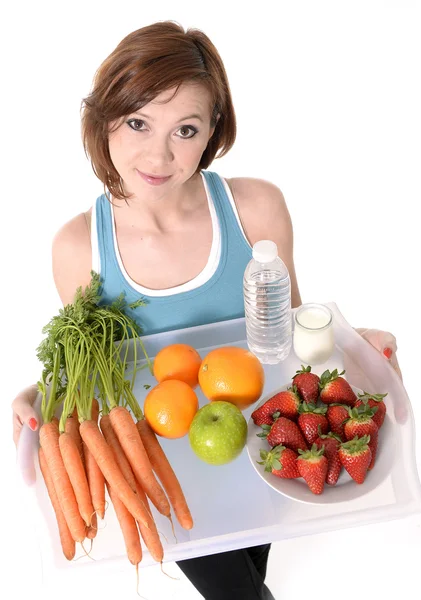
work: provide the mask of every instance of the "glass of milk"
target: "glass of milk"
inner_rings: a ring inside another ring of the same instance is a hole
[[[295,311],[295,323],[293,341],[294,350],[298,358],[304,363],[308,365],[316,365],[324,363],[331,355],[334,349],[333,315],[330,309],[323,304],[309,303],[301,306]]]

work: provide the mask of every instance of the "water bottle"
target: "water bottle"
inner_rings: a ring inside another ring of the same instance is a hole
[[[259,359],[262,364],[276,364],[288,357],[291,348],[292,338],[291,287],[289,273],[284,263],[278,256],[277,246],[273,241],[261,240],[253,245],[253,257],[247,266],[244,274],[243,283],[245,314],[248,347]]]

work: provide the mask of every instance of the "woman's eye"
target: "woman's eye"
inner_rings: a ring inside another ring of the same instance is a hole
[[[192,138],[197,133],[197,129],[195,127],[191,126],[183,126],[178,130],[179,134],[179,137],[186,139]]]
[[[144,121],[140,119],[131,119],[127,121],[127,123],[132,129],[136,131],[140,131],[143,130],[144,126]]]

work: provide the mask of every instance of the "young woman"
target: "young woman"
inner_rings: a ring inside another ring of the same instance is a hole
[[[225,179],[207,169],[215,157],[225,155],[234,143],[236,131],[235,114],[225,70],[219,54],[209,39],[199,30],[184,30],[174,22],[161,22],[133,32],[124,39],[98,69],[91,94],[83,102],[82,131],[85,150],[105,190],[87,213],[79,214],[61,228],[53,241],[53,275],[63,305],[72,302],[76,288],[89,284],[91,268],[99,272],[103,281],[102,299],[109,302],[124,291],[129,303],[142,296],[148,303],[133,312],[145,334],[235,318],[243,316],[242,277],[254,243],[262,238],[276,241],[280,256],[288,267],[292,284],[292,307],[301,305],[293,260],[293,235],[290,217],[281,191],[269,182],[251,178]],[[264,583],[270,545],[265,545],[206,557],[178,562],[180,567],[207,600],[274,598]],[[32,404],[36,394],[34,386],[21,392],[13,402],[15,442],[24,422],[35,430],[38,426]],[[395,339],[389,334],[364,330],[364,336],[382,352],[387,345],[386,357],[395,361]]]

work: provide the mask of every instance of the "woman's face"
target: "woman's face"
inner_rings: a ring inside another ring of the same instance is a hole
[[[174,89],[163,92],[135,113],[128,115],[114,131],[116,123],[111,123],[109,138],[109,149],[112,162],[123,180],[125,192],[139,198],[146,195],[158,198],[166,195],[183,184],[195,174],[202,155],[214,130],[210,123],[211,115],[211,98],[209,92],[204,85],[187,83],[181,85],[173,98]]]

